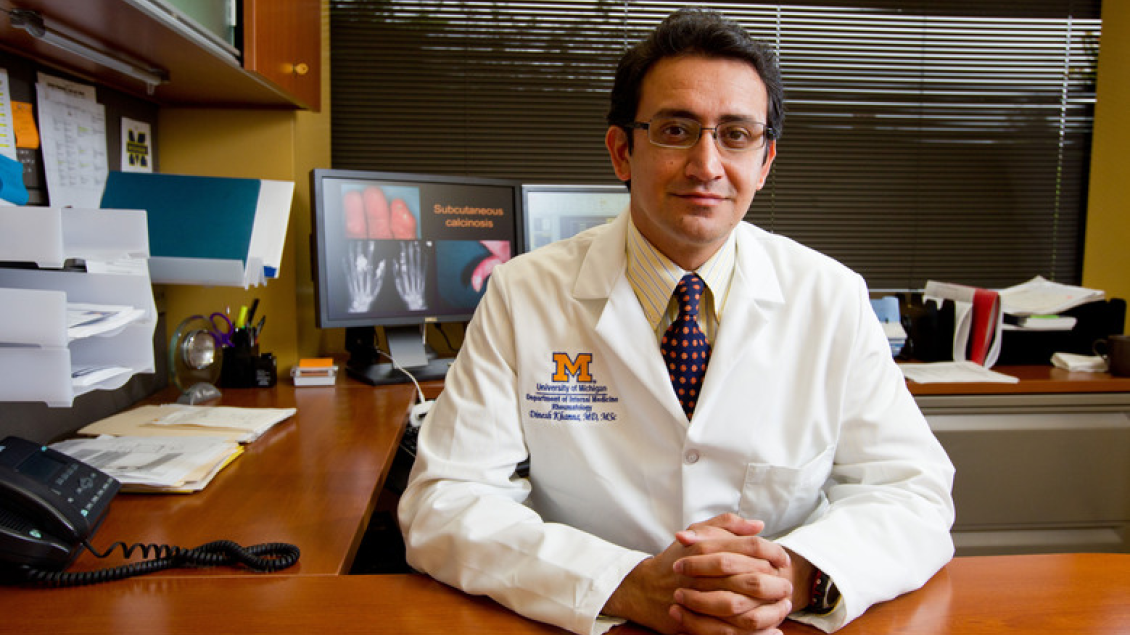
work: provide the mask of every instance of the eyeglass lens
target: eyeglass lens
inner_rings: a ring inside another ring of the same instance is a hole
[[[648,139],[654,144],[666,147],[689,148],[696,144],[705,130],[713,131],[716,142],[721,148],[738,151],[748,150],[760,148],[764,141],[765,125],[759,122],[747,121],[735,121],[723,123],[713,128],[705,128],[698,122],[692,119],[678,118],[655,118],[647,124]]]

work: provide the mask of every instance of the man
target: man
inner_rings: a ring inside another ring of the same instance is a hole
[[[771,632],[788,616],[833,631],[879,602],[919,587],[952,557],[952,467],[905,388],[860,277],[824,256],[740,221],[776,157],[783,108],[775,57],[735,24],[710,11],[685,10],[668,17],[652,36],[625,54],[615,79],[606,140],[615,172],[631,188],[630,210],[615,221],[497,267],[442,392],[422,429],[417,460],[399,508],[409,564],[469,593],[486,594],[519,613],[580,633],[597,633],[626,618],[664,633]],[[684,371],[673,341],[694,339],[706,361],[704,378]],[[515,466],[529,457],[529,478],[514,477]],[[688,338],[667,337],[671,324],[690,333]]]

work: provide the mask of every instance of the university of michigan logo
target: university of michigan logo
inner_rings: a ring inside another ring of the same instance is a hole
[[[593,357],[591,353],[578,353],[573,359],[566,353],[558,352],[552,354],[555,370],[551,380],[555,382],[569,382],[569,377],[574,377],[576,381],[588,383],[593,381],[590,371],[590,364]]]
[[[619,417],[619,397],[609,394],[609,386],[595,382],[592,371],[593,353],[577,353],[573,355],[562,352],[555,352],[551,354],[553,371],[548,382],[539,382],[525,393],[526,415],[530,420],[550,421],[554,423],[607,424],[616,422]]]
[[[131,130],[128,133],[128,139],[126,145],[126,149],[128,157],[128,162],[131,167],[142,168],[149,168],[149,147],[147,139],[147,135],[143,132]]]

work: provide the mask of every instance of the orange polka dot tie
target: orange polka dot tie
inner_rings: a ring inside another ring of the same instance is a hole
[[[697,319],[700,301],[705,289],[704,281],[694,273],[688,273],[679,282],[675,291],[675,297],[679,307],[679,314],[664,334],[660,348],[668,368],[673,387],[688,419],[692,417],[712,347],[699,327]]]

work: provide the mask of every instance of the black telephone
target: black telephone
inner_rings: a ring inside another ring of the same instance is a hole
[[[285,543],[267,543],[243,547],[231,541],[218,540],[190,549],[166,545],[114,543],[105,553],[97,552],[89,541],[107,514],[112,499],[122,487],[118,480],[78,460],[43,445],[10,436],[0,441],[0,581],[37,583],[58,586],[82,585],[125,578],[171,568],[241,564],[253,570],[274,571],[290,567],[297,562],[300,552],[296,546]],[[95,557],[104,558],[119,546],[128,559],[138,549],[146,557],[154,551],[156,558],[100,570],[73,573],[63,572],[85,546]]]
[[[81,550],[84,540],[92,536],[106,515],[111,501],[120,488],[120,483],[109,475],[48,447],[15,437],[8,437],[0,441],[0,562],[20,565],[27,565],[42,569],[61,570],[71,563]]]

